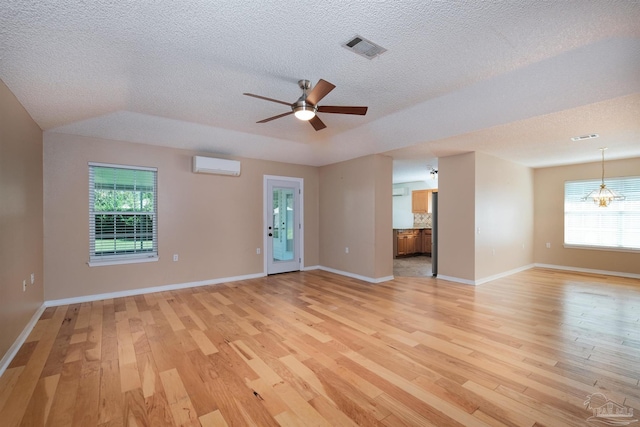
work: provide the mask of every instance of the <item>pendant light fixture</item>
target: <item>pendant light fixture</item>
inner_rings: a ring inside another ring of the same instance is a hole
[[[604,147],[600,149],[602,153],[602,172],[601,183],[599,188],[592,191],[582,199],[588,201],[592,201],[599,207],[607,207],[613,201],[621,201],[625,200],[625,197],[616,193],[612,190],[606,187],[604,180],[604,151],[608,148]]]

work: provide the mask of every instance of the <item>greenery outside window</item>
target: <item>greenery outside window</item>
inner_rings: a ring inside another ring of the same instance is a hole
[[[157,257],[157,169],[95,163],[89,163],[89,185],[90,265],[102,265],[132,262],[155,261]]]
[[[593,201],[583,199],[587,194],[600,186],[601,180],[565,181],[564,226],[564,241],[565,247],[636,251],[640,250],[640,177],[606,178],[606,186],[617,193],[625,196],[625,200],[612,202],[608,207],[599,207]]]

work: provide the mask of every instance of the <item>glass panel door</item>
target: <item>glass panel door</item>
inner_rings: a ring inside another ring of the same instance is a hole
[[[266,266],[267,274],[273,274],[300,270],[301,264],[300,247],[301,236],[300,205],[301,193],[299,180],[274,179],[266,178],[266,194],[267,200],[265,205],[266,213],[265,217],[267,229],[266,250]]]

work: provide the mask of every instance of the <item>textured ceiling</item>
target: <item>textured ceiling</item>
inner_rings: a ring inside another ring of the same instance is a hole
[[[598,160],[598,146],[609,145],[608,158],[640,157],[640,1],[486,1],[426,2],[422,0],[380,1],[196,1],[115,2],[111,0],[78,1],[3,1],[0,5],[0,77],[44,130],[200,150],[223,155],[251,157],[314,165],[322,165],[373,153],[388,153],[394,157],[394,182],[425,179],[427,166],[437,164],[436,157],[476,150],[533,167]],[[296,80],[324,78],[337,86],[320,105],[368,105],[370,110],[365,117],[321,114],[328,127],[320,132],[290,116],[261,125],[254,122],[287,111],[286,106],[241,95],[244,91],[292,102],[300,96]],[[389,50],[374,60],[366,60],[340,46],[357,33]],[[569,137],[597,132],[601,137],[581,146],[570,141]]]

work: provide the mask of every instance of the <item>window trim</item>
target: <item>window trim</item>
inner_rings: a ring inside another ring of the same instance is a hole
[[[126,165],[95,162],[88,162],[89,182],[89,213],[89,259],[86,264],[90,267],[116,265],[138,263],[155,262],[159,260],[157,239],[158,207],[157,200],[158,188],[158,169],[153,167]],[[136,253],[128,253],[99,256],[98,257],[93,254],[91,248],[91,235],[95,233],[95,228],[91,231],[92,223],[91,217],[94,212],[94,189],[96,188],[91,186],[91,176],[93,167],[98,167],[146,171],[150,171],[155,173],[154,186],[154,208],[153,215],[154,227],[153,234],[154,252]]]

